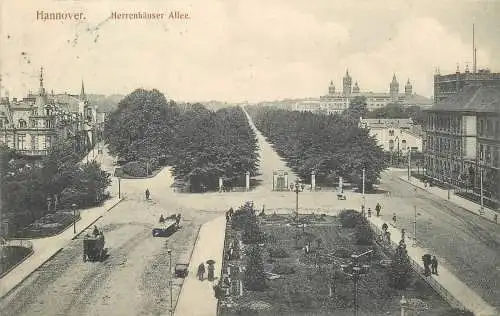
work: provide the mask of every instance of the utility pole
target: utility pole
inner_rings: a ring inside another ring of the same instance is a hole
[[[480,173],[480,186],[481,202],[480,211],[480,215],[483,215],[484,213],[484,205],[483,184],[483,172],[481,168]]]
[[[170,249],[168,249],[169,261],[169,278],[170,296],[170,316],[173,316],[174,311],[173,310],[173,293],[172,274],[172,250]]]
[[[417,208],[415,204],[414,207],[414,216],[413,227],[414,233],[413,242],[412,246],[415,247],[417,243],[417,238],[416,234],[417,230]]]
[[[408,153],[408,180],[410,180],[411,172],[411,148],[410,146]]]
[[[363,199],[362,204],[362,209],[366,208],[365,207],[365,168],[363,168],[362,171],[362,201]]]

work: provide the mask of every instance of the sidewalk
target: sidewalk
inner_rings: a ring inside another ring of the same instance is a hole
[[[495,222],[494,217],[498,213],[493,210],[483,206],[484,212],[483,216],[480,213],[480,205],[463,198],[454,194],[452,189],[450,195],[449,201],[454,204],[463,208],[476,215],[481,216],[490,221]],[[404,181],[441,198],[447,200],[448,198],[448,191],[434,186],[425,188],[424,183],[411,176],[409,181],[407,176],[400,176],[399,178]],[[497,219],[496,224],[500,223]]]
[[[214,294],[213,283],[206,280],[202,281],[198,280],[196,274],[198,265],[210,259],[215,260],[215,279],[214,283],[218,282],[221,276],[221,266],[223,258],[223,253],[225,233],[225,217],[221,216],[202,225],[191,258],[189,265],[189,274],[185,279],[180,292],[175,309],[174,316],[216,316],[217,312],[217,300]]]
[[[467,309],[473,312],[477,316],[490,316],[499,315],[497,310],[486,302],[478,295],[445,268],[441,263],[438,270],[439,275],[432,275],[426,278],[432,278],[429,283],[433,282],[446,290],[438,291],[450,302],[460,302],[457,304],[452,305],[462,305]],[[422,256],[430,252],[420,247],[412,247],[412,240],[407,233],[407,248],[408,254],[421,269],[423,269]],[[389,224],[389,231],[391,235],[391,241],[394,247],[400,241],[401,231]],[[382,218],[370,217],[369,221],[381,231],[383,222]]]
[[[81,218],[76,224],[76,236],[73,231],[73,226],[68,227],[67,229],[58,235],[51,237],[29,240],[33,245],[34,253],[28,258],[0,279],[0,298],[5,296],[32,273],[61,250],[73,239],[79,234],[119,203],[121,199],[115,198],[108,200],[101,206],[90,209],[80,210]]]

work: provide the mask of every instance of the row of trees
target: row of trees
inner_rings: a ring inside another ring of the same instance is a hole
[[[73,204],[83,207],[91,206],[102,200],[106,189],[110,183],[110,175],[101,169],[99,163],[93,162],[81,165],[78,163],[83,153],[74,152],[73,141],[62,141],[53,145],[46,156],[42,160],[34,161],[29,161],[17,156],[14,150],[10,149],[4,145],[0,146],[0,159],[1,163],[0,174],[2,186],[1,197],[3,217],[16,227],[21,228],[46,214],[49,207],[54,210],[54,205],[58,204],[58,209],[69,207]],[[51,205],[48,205],[49,197]]]
[[[316,172],[316,182],[321,183],[335,182],[339,175],[360,187],[362,180],[362,171],[364,167],[366,177],[365,186],[367,190],[371,189],[373,184],[377,182],[381,173],[387,166],[387,160],[381,147],[377,145],[375,138],[369,135],[368,130],[358,126],[359,118],[367,112],[365,98],[358,97],[353,99],[349,108],[339,115],[326,115],[307,112],[288,111],[275,109],[270,107],[255,107],[247,109],[254,121],[256,126],[274,146],[277,152],[287,161],[288,165],[304,179],[309,179],[312,170]]]
[[[384,107],[376,109],[372,111],[367,111],[365,116],[362,117],[367,118],[404,119],[411,118],[417,124],[424,126],[426,123],[426,115],[419,106],[403,106],[399,104],[389,104]]]
[[[105,125],[105,137],[112,153],[130,162],[156,159],[173,166],[172,170],[176,180],[188,184],[192,192],[197,192],[218,188],[218,177],[224,177],[227,185],[238,185],[245,172],[255,175],[258,165],[257,143],[255,134],[250,127],[243,111],[236,107],[221,109],[216,112],[209,110],[200,104],[180,106],[171,101],[167,101],[164,95],[157,90],[138,89],[127,96],[120,102],[116,111],[111,114]]]

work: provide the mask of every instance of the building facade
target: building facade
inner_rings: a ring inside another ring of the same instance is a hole
[[[96,108],[92,106],[86,97],[83,82],[80,95],[76,95],[47,93],[43,84],[43,67],[40,73],[40,86],[37,94],[30,93],[22,100],[5,98],[0,99],[0,141],[9,147],[15,149],[17,153],[23,156],[38,157],[46,155],[50,147],[60,138],[72,138],[75,143],[75,150],[81,151],[92,147],[97,140],[98,132],[102,125],[98,124],[98,117]]]
[[[406,83],[404,93],[400,93],[398,81],[394,73],[392,80],[389,84],[389,92],[380,92],[362,91],[357,81],[352,84],[352,78],[347,70],[345,75],[342,80],[342,91],[337,92],[333,81],[330,81],[327,94],[322,96],[313,103],[311,101],[305,102],[297,102],[293,110],[300,111],[308,111],[326,113],[340,113],[349,107],[351,99],[358,96],[362,96],[366,98],[367,107],[369,111],[384,107],[389,104],[400,104],[406,106],[432,106],[432,100],[413,93],[413,88],[409,78]]]
[[[407,155],[410,150],[415,151],[422,151],[422,135],[418,132],[419,128],[414,123],[411,118],[407,119],[366,119],[360,118],[360,127],[368,128],[370,135],[375,137],[377,144],[381,146],[385,152],[398,153],[402,156]]]
[[[441,75],[438,70],[434,76],[434,104],[439,103],[447,98],[456,94],[463,90],[464,87],[468,85],[474,85],[496,87],[500,87],[500,73],[492,73],[486,69],[482,69],[475,72],[470,72],[467,65],[464,72],[460,72],[459,66],[457,66],[456,74]]]
[[[426,175],[438,181],[445,183],[450,183],[459,188],[465,189],[469,188],[479,192],[481,184],[480,173],[483,177],[483,188],[486,196],[498,201],[499,196],[500,154],[500,86],[465,85],[458,93],[454,94],[439,102],[427,111],[426,138],[424,152]]]

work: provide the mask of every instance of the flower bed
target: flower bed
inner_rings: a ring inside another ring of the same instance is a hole
[[[377,244],[359,245],[355,228],[342,228],[342,223],[338,218],[330,216],[308,216],[308,224],[304,228],[294,226],[294,220],[289,216],[284,215],[278,220],[279,215],[274,215],[258,217],[258,222],[264,237],[263,242],[254,244],[242,245],[241,256],[237,259],[226,256],[223,266],[224,270],[229,266],[241,268],[254,273],[255,267],[246,266],[251,262],[255,263],[255,259],[248,260],[247,256],[257,248],[261,249],[262,262],[265,278],[265,284],[257,290],[250,291],[244,273],[231,278],[230,283],[242,282],[244,295],[239,296],[239,291],[232,291],[230,286],[226,295],[219,298],[219,315],[331,315],[351,315],[353,311],[353,281],[340,269],[340,265],[350,263],[350,254],[359,254],[370,249],[374,251],[372,255],[363,259],[362,263],[370,266],[369,273],[361,276],[358,285],[358,306],[361,315],[397,315],[400,310],[400,300],[402,295],[411,300],[427,315],[442,315],[449,312],[450,306],[431,288],[414,273],[410,285],[404,290],[393,289],[389,284],[388,267],[381,264],[381,261],[390,259]],[[240,227],[242,220],[238,216],[236,225],[228,225],[226,236],[226,253],[230,252],[227,246],[241,240],[244,230]],[[307,245],[308,252],[304,251]]]
[[[59,211],[55,213],[48,214],[29,225],[19,230],[15,233],[14,238],[24,238],[26,239],[47,237],[56,235],[60,233],[74,223],[73,215],[73,211]],[[78,210],[76,213],[76,221],[80,220],[80,213]]]

